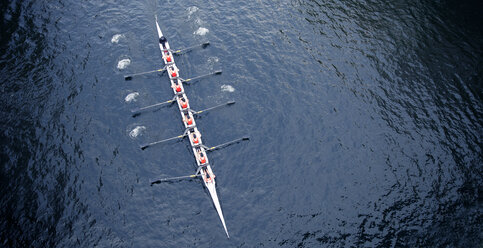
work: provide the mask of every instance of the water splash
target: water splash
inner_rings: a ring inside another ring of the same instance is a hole
[[[208,59],[208,63],[212,64],[215,63],[219,62],[219,58],[217,57],[209,57]]]
[[[120,39],[124,37],[124,35],[120,34],[117,34],[113,35],[113,36],[111,40],[111,43],[118,43]]]
[[[229,85],[222,85],[221,88],[222,91],[227,92],[234,92],[235,90],[235,88],[233,86]]]
[[[194,34],[202,36],[206,35],[209,31],[207,28],[201,27],[199,28],[197,28],[199,29],[195,31]]]
[[[127,68],[127,66],[129,66],[131,62],[131,60],[127,58],[125,59],[123,59],[118,62],[117,68],[121,70]]]
[[[138,100],[136,99],[139,95],[139,93],[138,92],[134,92],[129,94],[125,97],[125,101],[129,103],[129,102],[136,101]]]
[[[131,138],[135,138],[140,135],[141,135],[144,130],[146,130],[146,127],[144,126],[137,126],[132,130],[130,131],[129,135]]]
[[[194,13],[198,11],[199,9],[199,8],[195,6],[192,6],[187,8],[189,18],[193,13]]]

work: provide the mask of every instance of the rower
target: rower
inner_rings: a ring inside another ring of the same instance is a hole
[[[211,180],[211,178],[207,168],[206,167],[203,169],[205,174],[206,180],[206,182],[210,182]]]
[[[195,129],[192,133],[191,137],[192,143],[196,145],[200,143],[201,134],[196,130]]]
[[[208,167],[204,167],[203,169],[205,173],[206,180],[204,181],[209,182],[211,182],[215,177],[215,175],[208,172],[210,171],[206,168]]]
[[[186,110],[188,107],[188,99],[183,96],[182,96],[178,98],[180,103],[181,108],[184,110]]]
[[[160,44],[162,39],[164,40],[164,43],[162,43],[163,48],[163,52],[164,51],[162,55],[163,57],[163,59],[165,59],[167,63],[171,63],[173,62],[170,51],[167,49],[165,44],[167,41],[165,37],[163,36],[164,37],[160,38]]]
[[[178,79],[173,79],[171,87],[174,89],[175,89],[176,92],[179,93],[182,91],[181,87],[178,81]]]
[[[202,164],[206,163],[206,157],[203,150],[198,147],[197,150],[198,158],[200,163]]]
[[[167,63],[171,63],[172,61],[171,55],[167,50],[166,53],[163,54],[163,59],[165,59]]]
[[[176,68],[173,66],[169,66],[169,75],[170,73],[171,77],[176,78],[178,76],[177,73],[177,68]]]
[[[184,118],[183,118],[184,120],[183,121],[189,126],[193,124],[193,119],[189,112],[185,112],[187,113],[184,113]]]

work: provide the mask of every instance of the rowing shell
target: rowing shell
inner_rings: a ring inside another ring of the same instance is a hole
[[[177,98],[178,106],[182,119],[185,120],[186,116],[190,116],[191,122],[183,121],[185,127],[188,131],[189,140],[196,160],[199,167],[199,173],[201,174],[204,184],[208,190],[228,238],[229,236],[220,204],[216,190],[215,174],[214,175],[206,155],[205,147],[202,146],[201,135],[196,127],[196,124],[192,114],[189,110],[189,106],[187,103],[183,109],[183,107],[180,99],[188,100],[183,88],[181,79],[179,76],[179,70],[174,62],[174,58],[169,45],[167,41],[164,42],[164,48],[161,39],[163,34],[158,23],[157,16],[156,17],[156,25],[158,36],[160,49],[163,56],[163,60],[166,66],[172,87],[174,84],[173,91]],[[200,163],[200,153],[202,153],[204,157],[204,163]],[[193,134],[198,135],[196,144]]]

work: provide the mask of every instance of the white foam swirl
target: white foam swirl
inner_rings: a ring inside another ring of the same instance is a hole
[[[139,93],[138,92],[134,92],[129,94],[125,97],[125,101],[129,103],[130,102],[138,100],[136,99],[139,95]]]
[[[118,43],[121,38],[125,36],[121,34],[117,34],[113,35],[113,36],[111,40],[111,43]]]
[[[222,91],[229,92],[234,92],[235,90],[235,88],[233,86],[229,85],[222,85],[221,88]]]
[[[135,138],[141,134],[146,128],[145,126],[137,126],[132,130],[130,131],[129,135],[131,138]]]
[[[127,66],[129,66],[131,62],[131,60],[127,58],[125,59],[123,59],[118,62],[117,68],[122,70],[123,69],[127,68]]]
[[[192,6],[187,8],[188,12],[188,16],[192,16],[191,15],[199,10],[199,8],[195,6]]]
[[[195,31],[194,34],[202,36],[206,35],[209,31],[207,28],[201,27],[199,28],[197,28],[199,29]]]

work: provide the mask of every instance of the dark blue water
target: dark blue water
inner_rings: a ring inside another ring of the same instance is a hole
[[[483,7],[480,1],[279,1],[275,2],[253,1],[26,1],[0,2],[0,115],[0,214],[0,246],[6,247],[477,247],[483,243],[482,185],[483,43]],[[186,140],[139,150],[139,144],[181,134],[183,130],[176,107],[163,108],[132,118],[129,109],[171,99],[172,94],[166,75],[147,75],[125,82],[122,75],[162,68],[154,21],[154,14],[159,16],[160,25],[173,47],[180,48],[206,41],[212,42],[206,49],[198,49],[176,58],[182,74],[186,78],[221,69],[224,73],[185,87],[193,109],[201,109],[232,100],[238,101],[235,105],[204,114],[196,120],[205,143],[214,145],[249,134],[252,140],[211,153],[210,158],[217,177],[218,191],[231,239],[227,239],[207,191],[198,179],[150,186],[150,179],[193,174],[195,161]],[[131,62],[123,69],[118,69],[118,63],[126,58]],[[125,96],[138,93],[130,103]]]

